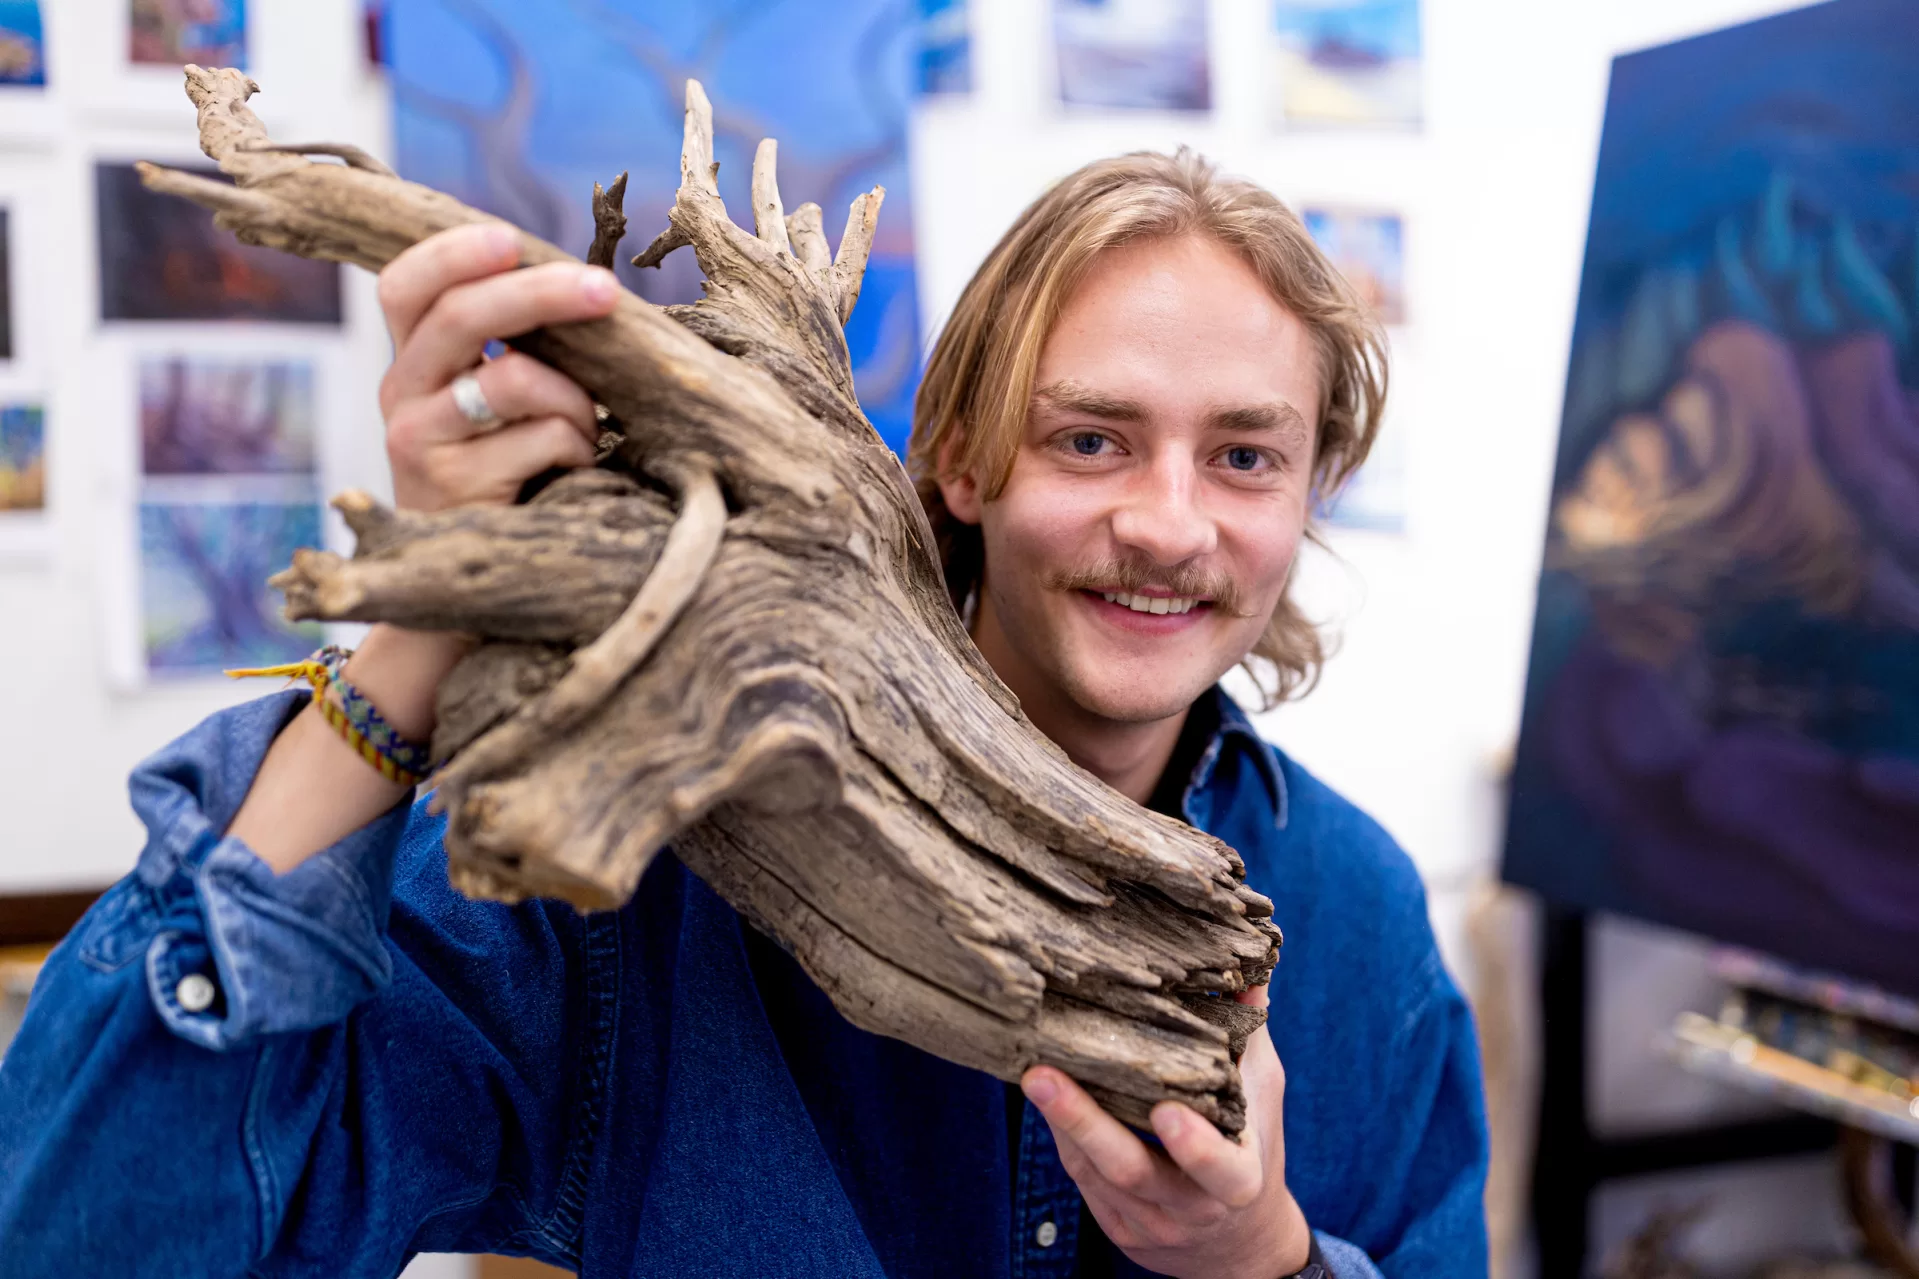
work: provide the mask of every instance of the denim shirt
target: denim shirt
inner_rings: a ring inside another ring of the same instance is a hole
[[[792,960],[665,853],[624,909],[583,916],[563,904],[471,902],[448,887],[440,819],[404,804],[281,876],[225,832],[273,738],[306,699],[289,691],[218,713],[135,770],[130,792],[150,837],[133,873],[108,892],[50,958],[0,1070],[0,1276],[391,1276],[418,1250],[534,1255],[592,1278],[621,1276],[972,1277],[1068,1279],[1075,1274],[1082,1203],[1037,1112],[1013,1116],[1001,1082],[849,1025]],[[1286,941],[1271,987],[1271,1031],[1285,1070],[1286,1177],[1339,1278],[1483,1276],[1486,1134],[1471,1017],[1436,953],[1418,876],[1378,825],[1261,740],[1231,701],[1216,691],[1218,723],[1185,791],[1185,817],[1240,850],[1252,885],[1273,898]]]

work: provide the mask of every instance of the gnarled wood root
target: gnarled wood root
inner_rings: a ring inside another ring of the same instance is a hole
[[[1009,1080],[1039,1061],[1065,1068],[1125,1120],[1142,1125],[1155,1101],[1179,1098],[1234,1133],[1245,1109],[1234,1061],[1263,1014],[1230,998],[1271,971],[1279,943],[1268,902],[1245,886],[1240,859],[1217,840],[1136,806],[1075,766],[1030,725],[967,638],[946,596],[925,518],[899,464],[860,415],[841,326],[855,304],[882,193],[856,199],[836,258],[828,258],[817,205],[783,213],[769,140],[755,157],[753,235],[728,220],[713,180],[710,108],[690,81],[680,191],[667,228],[636,262],[691,246],[708,280],[706,301],[667,311],[627,294],[609,319],[542,330],[514,342],[580,381],[622,431],[599,469],[562,476],[520,507],[416,515],[389,512],[352,493],[339,501],[360,542],[353,559],[306,551],[277,579],[292,617],[373,620],[474,633],[485,640],[441,688],[437,801],[448,813],[449,873],[466,892],[504,899],[556,894],[590,910],[622,904],[666,845],[746,917],[787,947],[851,1022]],[[427,234],[486,215],[366,164],[319,164],[276,148],[245,102],[255,87],[238,71],[187,69],[204,147],[238,185],[146,166],[148,185],[204,202],[243,240],[376,268]],[[594,260],[608,261],[623,229],[618,185],[596,193]],[[560,249],[522,235],[524,262],[561,260]]]

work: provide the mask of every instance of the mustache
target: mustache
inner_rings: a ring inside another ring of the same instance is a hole
[[[1239,589],[1229,576],[1190,565],[1167,567],[1136,559],[1109,558],[1086,566],[1054,571],[1046,579],[1046,586],[1063,591],[1110,591],[1134,595],[1152,588],[1176,596],[1207,599],[1214,608],[1232,616],[1246,617],[1251,615],[1242,609]]]

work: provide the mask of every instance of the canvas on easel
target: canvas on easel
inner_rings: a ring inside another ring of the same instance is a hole
[[[1839,0],[1620,58],[1613,67],[1578,306],[1505,852],[1505,875],[1561,904],[1638,916],[1909,993],[1919,987],[1919,180],[1919,8],[1902,0]]]

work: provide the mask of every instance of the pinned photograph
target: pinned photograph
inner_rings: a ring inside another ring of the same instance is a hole
[[[1062,103],[1079,106],[1201,111],[1211,109],[1206,0],[1054,0],[1054,26]]]
[[[294,550],[321,545],[320,509],[317,503],[144,501],[138,510],[143,636],[147,669],[154,674],[203,674],[233,667],[271,665],[300,659],[320,644],[321,628],[315,624],[291,624],[282,619],[280,596],[267,585],[267,579],[290,564]]]
[[[130,163],[96,164],[101,310],[103,320],[255,320],[338,325],[343,321],[339,265],[309,260],[271,249],[241,244],[231,233],[215,228],[211,212],[188,201],[147,191]],[[219,180],[216,169],[178,166]]]
[[[129,0],[130,60],[135,63],[178,66],[190,63],[211,67],[226,66],[246,68],[245,0]]]
[[[312,366],[303,362],[253,362],[184,358],[164,358],[142,361],[138,378],[143,471],[147,475],[250,475],[306,473],[314,471],[314,382]]]
[[[0,85],[45,86],[46,78],[43,28],[38,0],[0,0]]]
[[[1422,118],[1422,46],[1418,0],[1275,0],[1274,19],[1277,122],[1282,126],[1346,125],[1406,128],[1420,125]]]
[[[1404,280],[1403,226],[1401,217],[1394,213],[1308,207],[1301,212],[1309,233],[1384,325],[1405,324],[1407,315]]]
[[[0,404],[0,513],[43,512],[46,505],[45,415],[39,405]]]

